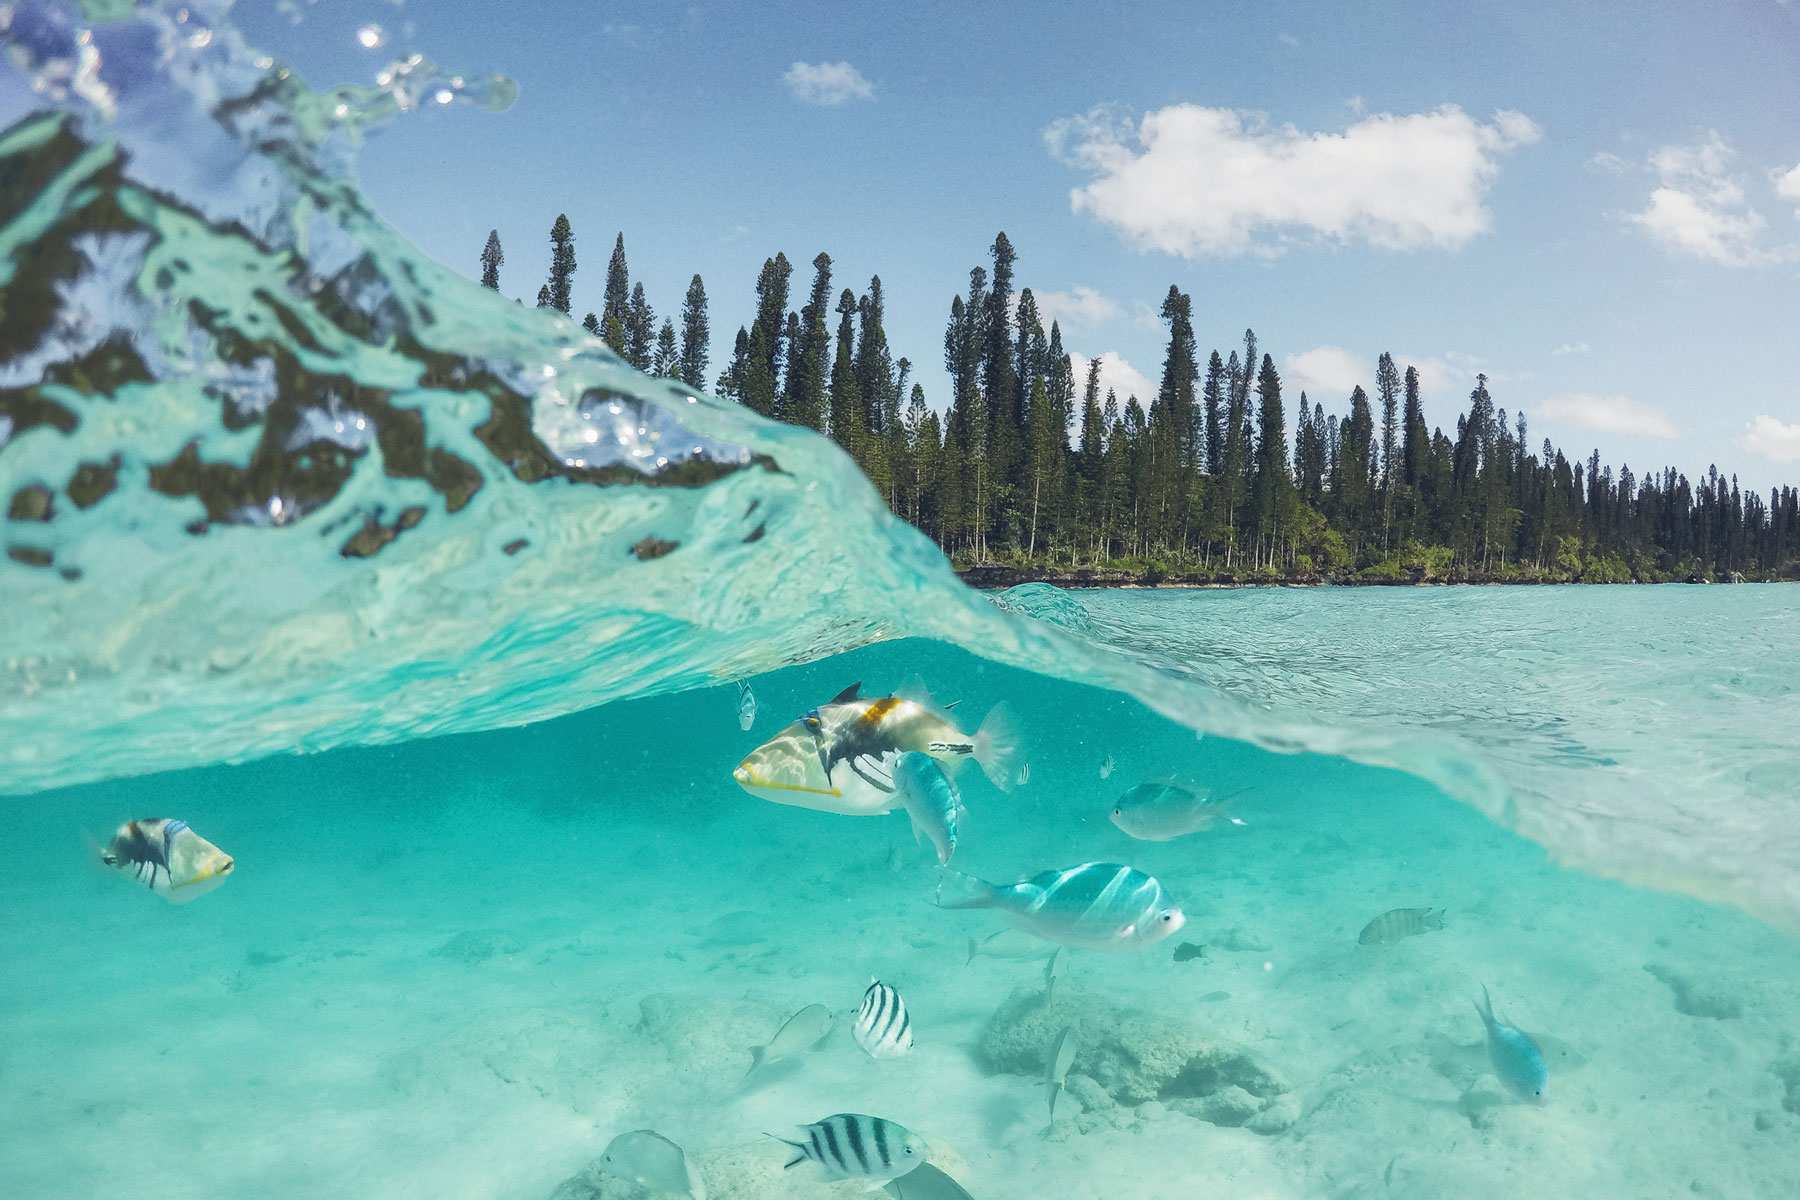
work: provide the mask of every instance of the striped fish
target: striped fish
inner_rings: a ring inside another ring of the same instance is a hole
[[[862,1177],[869,1180],[871,1192],[919,1167],[925,1160],[928,1148],[921,1138],[897,1123],[867,1115],[840,1113],[801,1127],[807,1136],[805,1142],[777,1138],[798,1152],[784,1167],[789,1169],[809,1160],[820,1164],[828,1182]]]
[[[872,978],[854,1020],[853,1035],[858,1044],[872,1057],[878,1059],[899,1057],[909,1052],[913,1045],[913,1034],[907,1009],[897,990]]]
[[[234,859],[193,831],[184,821],[164,818],[149,818],[131,821],[120,827],[100,854],[102,864],[128,875],[174,904],[183,904],[222,885],[234,870]]]
[[[946,868],[941,873],[936,903],[943,908],[992,908],[1000,911],[1016,926],[1043,939],[1076,949],[1127,951],[1153,944],[1181,929],[1186,916],[1153,877],[1129,867],[1111,863],[1088,863],[1066,869],[1046,871],[1019,883],[999,886]]]
[[[1360,945],[1386,945],[1430,931],[1442,929],[1447,909],[1415,908],[1400,908],[1385,912],[1369,922],[1359,934],[1358,941]]]

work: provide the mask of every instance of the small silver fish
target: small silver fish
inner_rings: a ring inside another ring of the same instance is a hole
[[[182,904],[221,886],[235,869],[234,859],[192,830],[185,821],[163,818],[133,820],[120,827],[99,855],[101,863],[135,879],[173,904]]]
[[[1050,1003],[1053,997],[1054,986],[1066,966],[1068,955],[1066,948],[1058,947],[1056,951],[1047,962],[1044,970],[1045,988],[1045,1004]]]
[[[1109,754],[1103,760],[1099,768],[1099,775],[1102,780],[1109,778],[1116,768],[1116,762],[1113,756]]]
[[[609,1143],[600,1160],[600,1168],[604,1173],[654,1192],[665,1192],[686,1195],[695,1200],[706,1200],[707,1193],[702,1179],[679,1146],[652,1130],[640,1130],[618,1135]]]
[[[952,1178],[928,1162],[919,1165],[907,1174],[885,1184],[885,1190],[897,1200],[973,1200],[972,1196]]]
[[[747,681],[737,681],[738,696],[736,709],[741,730],[748,731],[753,727],[758,710],[758,705],[750,685]]]
[[[949,864],[957,843],[957,815],[961,805],[960,793],[938,762],[928,754],[909,750],[899,755],[893,764],[892,779],[917,836],[927,836],[936,850],[940,865]]]
[[[1062,1030],[1053,1045],[1047,1059],[1045,1082],[1049,1086],[1047,1134],[1054,1126],[1054,1113],[1058,1096],[1066,1087],[1066,1076],[1076,1055],[1077,1043],[1075,1027],[1070,1026]]]
[[[1420,935],[1426,932],[1442,929],[1446,909],[1416,908],[1398,908],[1383,913],[1370,921],[1359,934],[1358,941],[1359,945],[1389,945],[1408,937]]]
[[[1053,958],[1060,948],[1031,935],[1010,928],[1000,930],[983,939],[969,937],[967,941],[968,954],[964,965],[971,964],[976,956],[983,956],[1012,960],[1032,960]]]
[[[1503,1085],[1517,1097],[1529,1103],[1541,1105],[1547,1103],[1548,1068],[1544,1056],[1535,1043],[1519,1029],[1496,1019],[1487,988],[1483,985],[1483,1002],[1476,1006],[1486,1028],[1489,1060],[1495,1075]]]
[[[1021,765],[1016,776],[1016,786],[1024,786],[1029,783],[1030,777],[1030,765],[1028,762]]]
[[[857,1043],[873,1058],[880,1059],[901,1057],[913,1048],[913,1034],[907,1009],[897,990],[872,978],[856,1015],[852,1032]]]
[[[1123,832],[1138,840],[1165,841],[1208,829],[1221,820],[1241,825],[1242,821],[1229,815],[1225,803],[1242,791],[1217,799],[1171,782],[1157,781],[1138,785],[1121,796],[1111,810],[1110,819]]]
[[[748,1073],[820,1047],[831,1032],[834,1021],[832,1013],[825,1006],[814,1003],[806,1006],[789,1018],[766,1045],[752,1047],[750,1051],[753,1061]]]
[[[809,1160],[820,1164],[827,1181],[861,1178],[871,1181],[867,1190],[873,1191],[921,1166],[929,1150],[923,1139],[897,1123],[861,1114],[839,1113],[802,1127],[807,1136],[806,1142],[777,1138],[798,1152],[785,1166],[789,1169]]]
[[[935,902],[942,908],[990,908],[999,910],[1017,927],[1058,944],[1080,949],[1127,951],[1153,944],[1181,929],[1186,916],[1152,876],[1115,863],[1088,863],[1061,870],[1049,870],[1015,884],[996,885],[947,868],[942,871]]]

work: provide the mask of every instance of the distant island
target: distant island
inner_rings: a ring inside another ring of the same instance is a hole
[[[985,587],[1037,580],[1070,586],[1322,584],[1726,582],[1800,579],[1800,490],[1744,491],[1715,467],[1694,482],[1671,468],[1645,474],[1565,455],[1546,439],[1534,450],[1523,411],[1509,419],[1479,375],[1453,436],[1425,424],[1417,369],[1381,355],[1370,394],[1356,386],[1341,417],[1300,393],[1294,407],[1291,451],[1281,377],[1251,330],[1224,359],[1216,349],[1201,366],[1188,296],[1172,284],[1160,310],[1170,334],[1157,393],[1146,401],[1101,390],[1098,361],[1077,381],[1057,323],[1045,330],[1031,289],[1015,289],[1016,252],[1001,232],[963,294],[951,297],[942,351],[955,391],[941,417],[886,340],[881,280],[833,295],[831,257],[817,254],[807,303],[789,310],[790,263],[782,253],[766,260],[755,283],[755,317],[737,330],[731,359],[711,389],[764,415],[824,432],[848,452],[895,513],[935,540],[966,580]],[[710,335],[706,290],[695,274],[684,299],[680,334],[668,318],[659,329],[641,283],[631,286],[621,233],[609,261],[602,307],[583,322],[637,368],[705,389]],[[575,238],[565,215],[552,226],[552,269],[537,304],[571,314]],[[483,284],[497,289],[504,256],[493,232],[481,256]]]

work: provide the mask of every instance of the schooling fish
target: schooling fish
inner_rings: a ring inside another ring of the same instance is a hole
[[[968,954],[964,965],[971,963],[977,955],[1012,960],[1031,960],[1052,958],[1061,950],[1057,946],[1015,929],[1002,929],[983,939],[968,937]]]
[[[1484,984],[1482,1004],[1475,1006],[1486,1027],[1488,1056],[1495,1075],[1508,1090],[1525,1102],[1542,1105],[1547,1102],[1548,1069],[1544,1056],[1536,1044],[1518,1028],[1500,1021],[1495,1017],[1487,989]]]
[[[706,1200],[707,1193],[702,1179],[679,1146],[651,1130],[641,1130],[617,1135],[608,1145],[600,1160],[600,1167],[604,1173],[654,1192],[666,1192],[689,1196],[694,1200]]]
[[[1089,863],[1062,870],[1045,871],[1023,882],[999,886],[946,868],[941,874],[936,900],[939,907],[964,909],[989,908],[1000,910],[1017,928],[1067,947],[1107,951],[1128,951],[1155,943],[1181,929],[1186,916],[1153,877],[1132,868],[1112,863]]]
[[[1058,1096],[1066,1087],[1066,1076],[1073,1062],[1077,1048],[1075,1028],[1071,1026],[1063,1029],[1053,1045],[1047,1060],[1045,1082],[1049,1086],[1047,1134],[1054,1126],[1054,1113]]]
[[[798,1011],[783,1024],[768,1044],[750,1048],[753,1061],[749,1073],[821,1046],[832,1030],[834,1019],[829,1009],[819,1004],[810,1004]]]
[[[915,834],[928,837],[936,849],[940,866],[950,862],[957,842],[957,813],[961,806],[960,794],[939,763],[929,755],[919,751],[909,751],[898,755],[891,774],[900,799],[910,818]]]
[[[737,681],[738,696],[736,709],[741,730],[746,731],[750,730],[754,723],[758,709],[758,705],[750,685],[747,681]]]
[[[872,1057],[878,1059],[901,1057],[913,1048],[913,1034],[907,1009],[898,991],[872,978],[855,1017],[852,1033],[857,1043]]]
[[[1028,784],[1030,779],[1030,765],[1028,762],[1021,765],[1017,772],[1016,781],[1016,786],[1024,786]]]
[[[930,1163],[922,1163],[907,1174],[885,1184],[885,1190],[897,1200],[973,1200],[972,1196],[953,1179]]]
[[[1116,767],[1116,761],[1110,754],[1105,757],[1100,765],[1099,772],[1100,778],[1104,780],[1110,777]]]
[[[1359,945],[1389,945],[1408,937],[1420,935],[1429,931],[1442,930],[1446,909],[1416,908],[1401,908],[1388,911],[1371,920],[1360,932],[1358,939]]]
[[[1110,815],[1111,822],[1130,836],[1141,840],[1166,841],[1207,829],[1222,819],[1241,825],[1242,821],[1232,817],[1224,806],[1231,796],[1217,800],[1171,782],[1158,781],[1141,784],[1129,790],[1116,802]]]
[[[789,1169],[809,1160],[821,1165],[827,1181],[861,1178],[869,1180],[868,1191],[874,1191],[919,1167],[925,1160],[928,1147],[920,1137],[895,1122],[859,1114],[840,1113],[801,1127],[808,1139],[802,1142],[777,1138],[798,1152],[784,1167]]]
[[[948,765],[974,759],[998,788],[1011,790],[1013,762],[1021,748],[1006,706],[996,704],[975,734],[964,734],[942,713],[915,700],[891,696],[875,700],[859,697],[860,685],[852,685],[826,704],[803,715],[745,758],[734,771],[734,778],[748,793],[775,802],[845,815],[876,815],[901,806],[892,772],[896,755],[916,750]]]
[[[172,903],[181,905],[222,885],[234,869],[234,860],[179,820],[156,818],[131,821],[120,827],[100,855],[102,863],[136,879]]]

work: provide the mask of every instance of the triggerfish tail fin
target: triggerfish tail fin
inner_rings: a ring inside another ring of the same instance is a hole
[[[994,886],[973,876],[948,868],[942,868],[934,901],[938,907],[953,909],[970,909],[994,907]],[[974,955],[974,945],[971,941],[971,960]]]
[[[1010,711],[1003,702],[991,709],[974,736],[972,754],[992,783],[1003,791],[1011,791],[1014,785],[1015,761],[1023,752],[1023,744]]]

